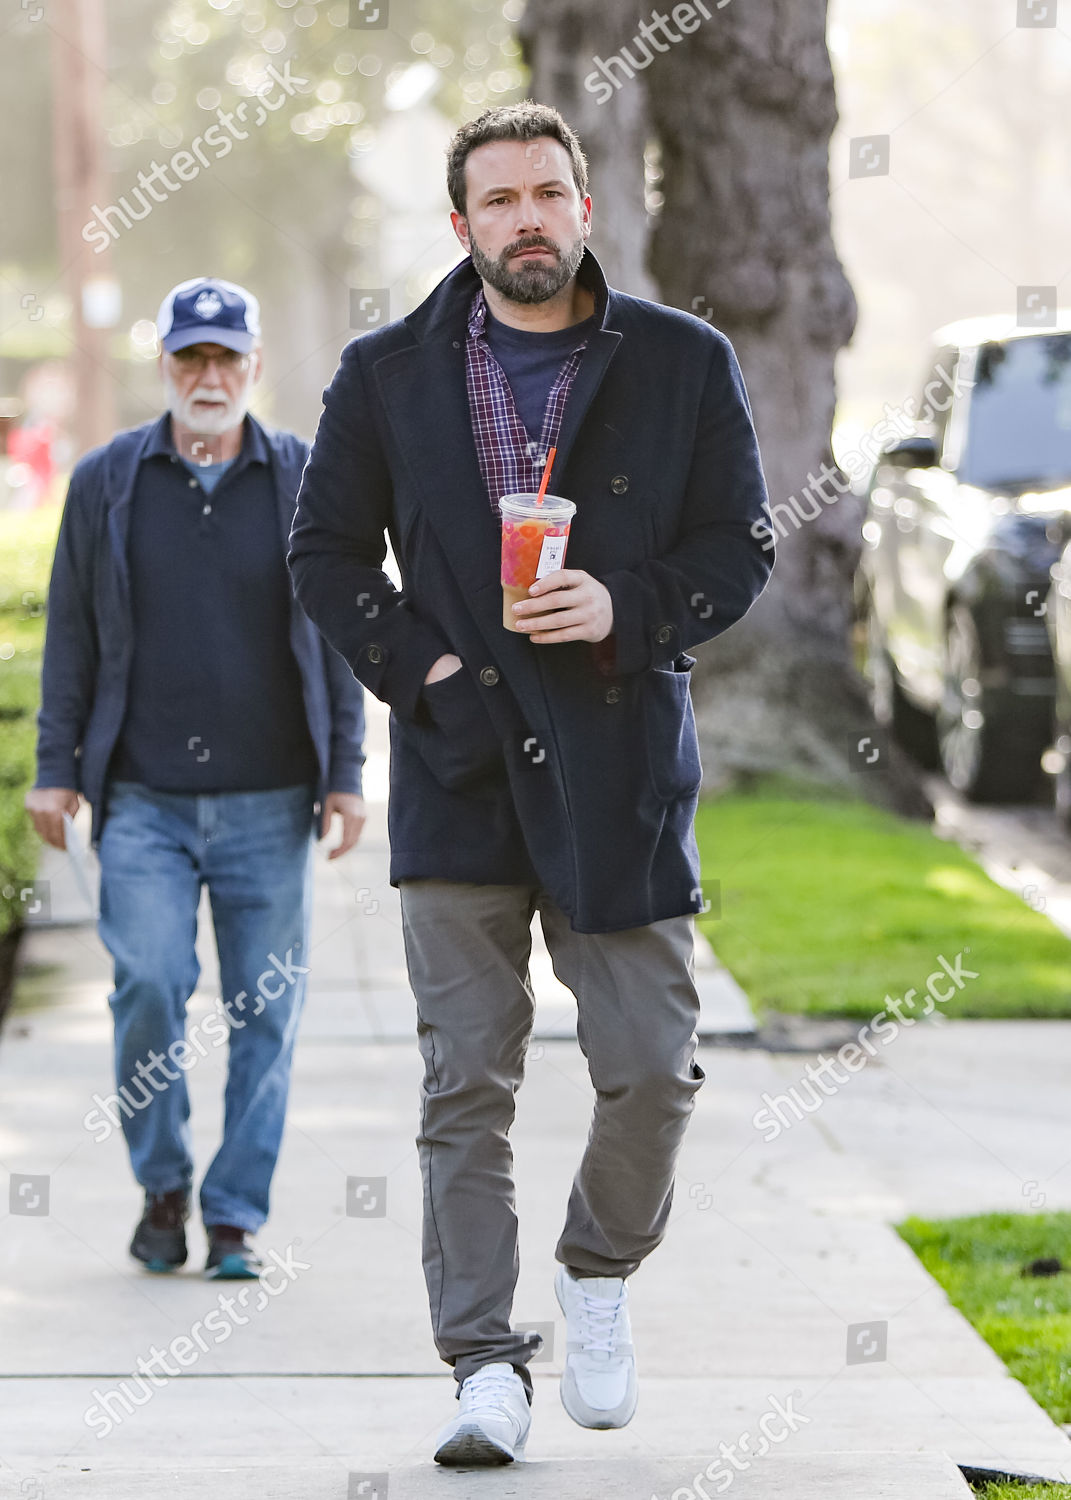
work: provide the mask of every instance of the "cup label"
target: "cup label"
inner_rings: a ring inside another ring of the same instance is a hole
[[[545,535],[543,539],[535,576],[538,579],[561,568],[564,560],[568,538],[564,535],[559,536]]]

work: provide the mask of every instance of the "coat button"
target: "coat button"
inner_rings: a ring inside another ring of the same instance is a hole
[[[367,647],[367,659],[374,664],[378,664],[382,662],[384,658],[384,652],[382,647],[376,644],[372,644]]]
[[[615,686],[607,689],[605,695],[605,700],[607,704],[616,704],[621,700],[622,692],[620,688]]]
[[[499,681],[499,672],[494,666],[487,666],[480,671],[480,679],[483,684],[488,687],[496,685]]]
[[[629,487],[629,478],[625,475],[617,475],[611,481],[610,487],[613,493],[619,495],[626,493]]]
[[[655,638],[656,642],[663,645],[668,643],[673,637],[673,628],[669,625],[663,625],[656,631]]]

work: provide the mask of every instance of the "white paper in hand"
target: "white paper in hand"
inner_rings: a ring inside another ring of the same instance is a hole
[[[91,911],[96,911],[96,902],[93,896],[89,870],[89,858],[87,848],[77,830],[72,816],[65,812],[63,818],[65,846],[75,884],[79,893]]]

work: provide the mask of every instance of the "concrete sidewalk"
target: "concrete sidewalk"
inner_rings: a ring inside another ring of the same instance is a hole
[[[137,1274],[125,1253],[139,1201],[120,1136],[82,1123],[110,1082],[107,962],[90,927],[40,928],[26,947],[30,967],[0,1048],[0,1166],[34,1180],[1,1199],[0,1494],[27,1500],[125,1500],[129,1496],[287,1497],[291,1500],[440,1496],[690,1497],[736,1454],[732,1494],[762,1500],[941,1500],[968,1493],[952,1462],[1071,1476],[1071,1444],[953,1309],[889,1225],[910,1212],[939,1215],[999,1208],[1071,1208],[1071,1118],[1066,1107],[1071,1028],[1061,1023],[951,1023],[908,1030],[819,1110],[767,1141],[755,1113],[802,1078],[807,1057],[703,1045],[707,1080],[683,1154],[670,1236],[631,1284],[642,1398],[635,1421],[621,1433],[588,1433],[567,1420],[556,1395],[563,1329],[552,1289],[553,1246],[590,1115],[591,1093],[575,1042],[541,1027],[514,1129],[523,1253],[515,1322],[545,1332],[527,1466],[477,1474],[441,1472],[428,1463],[433,1434],[451,1412],[452,1381],[432,1348],[419,1255],[419,1176],[413,1144],[420,1069],[386,869],[382,802],[362,848],[337,867],[318,864],[317,973],[295,1069],[291,1116],[263,1247],[276,1253],[270,1288],[252,1287],[228,1306],[200,1275],[204,1237],[194,1227],[189,1268],[170,1279]],[[223,1060],[215,1048],[191,1072],[197,1163],[205,1165],[218,1137]],[[212,1005],[209,967],[191,1014]],[[154,1381],[132,1379],[136,1360],[154,1359]],[[384,767],[376,754],[368,790],[382,795]],[[762,1458],[763,1433],[779,1435]]]

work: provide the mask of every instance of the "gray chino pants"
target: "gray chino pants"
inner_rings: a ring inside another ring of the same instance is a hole
[[[539,1348],[540,1338],[511,1331],[511,1310],[519,1263],[510,1133],[535,1006],[528,976],[532,917],[537,908],[556,975],[578,999],[578,1035],[596,1094],[594,1117],[556,1251],[557,1259],[579,1275],[627,1277],[660,1242],[668,1219],[676,1158],[703,1074],[694,1060],[698,1000],[692,977],[692,918],[685,916],[608,934],[576,934],[559,908],[537,887],[407,879],[399,885],[409,976],[417,1002],[419,1042],[425,1065],[418,1145],[424,1185],[423,1259],[436,1346],[460,1383],[485,1363],[512,1362],[531,1391],[526,1363]]]

